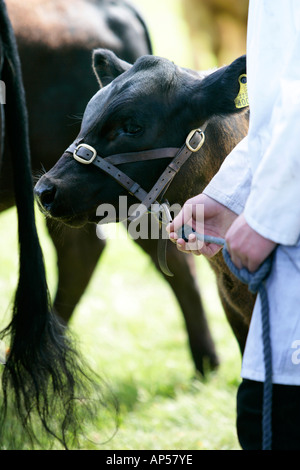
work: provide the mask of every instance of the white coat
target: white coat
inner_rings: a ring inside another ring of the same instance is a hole
[[[300,122],[300,0],[250,0],[249,9],[247,43],[247,63],[248,91],[250,107],[250,122],[248,134],[225,160],[220,170],[203,192],[231,209],[238,214],[243,212],[249,225],[261,235],[278,243],[271,274],[267,282],[270,305],[271,336],[273,356],[273,383],[300,385]],[[260,304],[258,299],[254,309],[242,365],[242,377],[258,381],[264,381],[264,371],[261,334]]]

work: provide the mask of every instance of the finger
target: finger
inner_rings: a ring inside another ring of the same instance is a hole
[[[204,244],[200,251],[201,251],[201,255],[202,254],[208,258],[211,258],[215,256],[222,248],[221,246],[211,243],[210,244],[206,243],[204,243]]]
[[[192,233],[189,237],[188,241],[184,240],[185,239],[179,238],[177,241],[177,245],[178,249],[187,253],[197,254],[201,254],[201,249],[203,245],[203,242],[198,240]]]
[[[176,244],[178,239],[178,235],[176,233],[172,232],[169,237],[170,241]]]
[[[168,233],[175,232],[176,232],[186,223],[192,218],[192,205],[190,204],[185,204],[182,209],[174,219],[169,225],[167,225],[166,229]]]
[[[186,244],[186,249],[187,249],[194,252],[195,251],[200,251],[202,248],[204,243],[203,242],[203,241],[198,240],[198,239],[195,234],[193,234],[193,233],[189,235],[188,240]]]
[[[232,254],[231,257],[231,259],[233,263],[238,269],[242,269],[244,266],[243,262],[242,261],[239,257],[234,254]]]
[[[239,269],[242,269],[243,267],[243,266],[242,262],[240,258],[235,251],[231,249],[230,243],[229,240],[226,240],[227,246],[227,250],[230,256],[231,260],[235,266]]]
[[[256,271],[259,267],[261,263],[256,261],[257,260],[251,260],[249,259],[247,268],[251,273]]]
[[[195,256],[201,256],[202,254],[201,250],[194,250],[190,252],[189,253]]]
[[[181,238],[179,238],[176,243],[177,250],[178,249],[180,252],[189,253],[191,252],[187,249],[186,248],[186,242]]]
[[[186,254],[192,254],[198,256],[202,255],[201,250],[195,249],[197,248],[193,249],[188,248],[188,245],[190,245],[183,240],[182,239],[182,243],[180,242],[176,244],[178,251],[179,251]]]

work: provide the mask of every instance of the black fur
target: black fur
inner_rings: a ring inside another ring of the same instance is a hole
[[[238,80],[239,76],[246,73],[246,57],[245,55],[238,58],[231,64],[221,68],[204,78],[199,89],[199,93],[201,104],[201,108],[206,117],[213,115],[224,115],[232,113],[240,112],[240,109],[237,109],[234,101],[238,94],[240,86]]]

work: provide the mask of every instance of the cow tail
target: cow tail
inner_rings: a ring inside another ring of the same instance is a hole
[[[43,429],[60,440],[63,445],[67,447],[67,436],[71,434],[75,441],[80,427],[82,417],[78,416],[78,406],[88,405],[89,396],[94,393],[94,377],[82,362],[65,330],[52,311],[48,291],[43,258],[35,223],[33,187],[30,162],[27,112],[25,104],[25,95],[21,75],[21,68],[15,39],[3,0],[0,0],[0,29],[5,55],[3,76],[6,86],[6,124],[11,151],[14,177],[14,185],[18,219],[19,247],[19,278],[15,296],[11,322],[0,334],[0,339],[9,338],[10,346],[6,364],[3,368],[2,380],[3,402],[1,417],[4,425],[8,410],[12,408],[31,437],[37,437],[32,425],[33,420],[41,424]],[[79,399],[84,396],[84,402]]]

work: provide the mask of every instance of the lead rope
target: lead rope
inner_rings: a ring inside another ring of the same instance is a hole
[[[270,334],[269,309],[269,305],[267,292],[265,282],[271,270],[272,264],[272,256],[268,257],[262,265],[253,273],[249,272],[246,268],[239,269],[233,264],[224,239],[205,235],[201,235],[193,230],[190,226],[185,225],[182,229],[182,233],[179,236],[188,241],[188,236],[193,233],[198,240],[207,243],[212,243],[223,246],[223,256],[226,263],[233,274],[243,283],[248,285],[250,292],[259,294],[261,303],[262,336],[263,342],[263,349],[265,372],[265,378],[263,391],[262,430],[262,450],[271,450],[272,446],[272,354]]]

